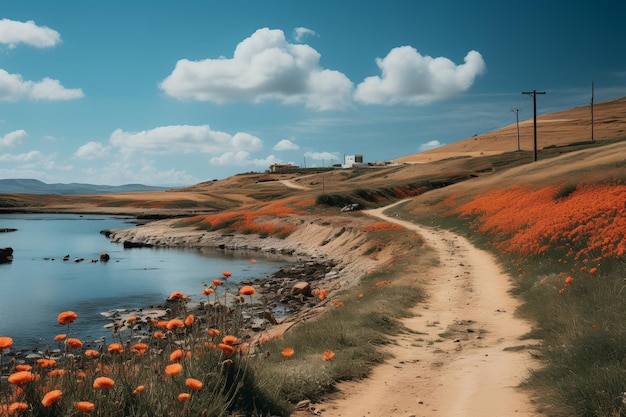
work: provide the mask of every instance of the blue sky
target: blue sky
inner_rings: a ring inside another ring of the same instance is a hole
[[[0,178],[35,178],[49,183],[142,184],[180,186],[251,171],[262,172],[275,162],[319,167],[342,162],[344,154],[362,154],[367,162],[390,160],[516,123],[513,108],[521,109],[519,121],[532,118],[532,100],[521,91],[546,91],[546,96],[538,96],[538,114],[590,104],[591,82],[595,82],[595,102],[626,96],[626,3],[619,1],[472,1],[271,0],[259,1],[124,0],[90,1],[23,0],[4,2],[0,8]]]

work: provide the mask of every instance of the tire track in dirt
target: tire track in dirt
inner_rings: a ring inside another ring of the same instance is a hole
[[[530,330],[529,323],[515,317],[514,312],[519,303],[509,293],[511,277],[504,273],[490,254],[476,248],[464,238],[446,230],[430,228],[383,215],[388,207],[367,211],[367,214],[402,226],[418,233],[438,255],[440,264],[416,279],[427,291],[427,300],[414,308],[410,317],[402,321],[412,332],[399,335],[388,350],[394,357],[374,369],[370,377],[364,380],[338,383],[338,392],[322,404],[317,404],[310,410],[324,417],[383,417],[388,416],[475,417],[540,416],[527,393],[517,387],[527,376],[530,368],[537,366],[526,350],[514,349],[522,345],[537,343],[531,340],[520,341],[519,338]]]

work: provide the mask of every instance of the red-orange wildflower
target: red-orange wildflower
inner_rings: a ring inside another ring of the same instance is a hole
[[[0,350],[11,348],[13,345],[13,340],[11,337],[5,336],[1,336],[0,339]]]
[[[148,347],[149,346],[144,343],[135,343],[131,348],[131,350],[133,350],[137,351],[139,355],[142,355],[147,351]]]
[[[183,358],[185,356],[185,352],[181,349],[177,349],[173,351],[172,351],[169,358],[170,362],[174,362],[179,360]]]
[[[233,344],[237,343],[238,338],[232,335],[227,335],[223,337],[222,342],[225,344],[233,345]]]
[[[228,278],[232,276],[232,273],[228,271],[225,271],[223,272],[222,273],[225,278]]]
[[[84,379],[88,376],[87,375],[84,371],[77,371],[76,373],[76,377],[80,379]]]
[[[87,401],[81,401],[73,403],[77,411],[91,411],[95,409],[95,404],[91,402]]]
[[[122,344],[120,343],[110,343],[108,347],[108,352],[111,353],[120,353],[120,354],[124,352],[124,348]]]
[[[183,300],[186,298],[184,294],[182,292],[174,291],[176,292],[172,292],[169,297],[170,300]]]
[[[177,397],[180,402],[187,401],[191,398],[191,394],[187,393],[182,393],[177,396],[179,397]]]
[[[17,385],[23,384],[25,383],[34,381],[36,379],[35,374],[34,374],[29,371],[19,371],[9,375],[8,380],[9,383]]]
[[[53,390],[44,395],[44,396],[41,402],[44,407],[48,407],[58,400],[62,397],[62,391],[57,389],[58,390]]]
[[[84,345],[83,344],[79,339],[75,338],[68,338],[66,341],[66,345],[71,348],[80,348]]]
[[[208,296],[212,294],[213,294],[214,290],[211,288],[207,288],[209,287],[205,288],[204,288],[202,292],[203,292],[204,295]]]
[[[169,321],[165,320],[163,321],[158,321],[157,323],[157,327],[162,328],[167,328]]]
[[[282,353],[283,356],[288,358],[292,356],[295,352],[293,348],[287,347],[283,349],[281,353]]]
[[[22,412],[26,411],[30,408],[29,407],[28,403],[22,402],[14,402],[9,405],[8,410],[10,414]]]
[[[112,379],[108,377],[99,377],[94,380],[93,387],[94,388],[98,389],[99,388],[104,388],[109,389],[114,387],[115,381]]]
[[[145,386],[143,385],[139,385],[133,390],[133,394],[135,394],[135,395],[145,390]]]
[[[255,290],[252,286],[246,285],[247,286],[243,286],[239,291],[240,294],[242,295],[246,295],[250,296],[254,294],[255,294]]]
[[[224,352],[224,354],[229,355],[231,355],[235,351],[234,347],[228,344],[220,343],[218,344],[218,348]]]
[[[167,375],[174,376],[180,373],[183,369],[182,365],[179,363],[169,364],[165,369],[165,372]]]
[[[153,337],[156,339],[163,339],[165,336],[166,335],[162,332],[161,332],[158,331],[153,333]]]
[[[326,361],[330,361],[335,355],[335,353],[331,350],[326,350],[323,355],[324,360]]]
[[[565,279],[565,283],[568,284],[572,283],[574,279],[570,276],[569,276]]]
[[[181,328],[185,327],[185,326],[184,322],[180,319],[173,319],[168,322],[167,327],[168,330],[172,330],[176,328]]]
[[[42,368],[44,368],[53,367],[57,365],[56,359],[40,358],[36,360],[36,363]]]
[[[53,340],[56,341],[62,341],[66,339],[67,335],[65,334],[59,334],[55,336]]]
[[[196,379],[192,378],[187,378],[186,381],[186,385],[190,388],[195,390],[199,390],[202,388],[203,384],[202,382]]]
[[[48,372],[48,376],[53,377],[57,376],[61,376],[65,374],[66,373],[65,369],[55,369],[53,370]]]
[[[77,319],[77,315],[75,312],[71,311],[67,311],[60,313],[58,316],[58,322],[63,325],[65,325],[69,324],[73,322]]]
[[[590,269],[589,272],[589,273],[593,275],[597,273],[598,269],[595,267],[594,267]]]
[[[325,289],[321,289],[318,296],[321,301],[325,300],[327,295],[327,293]]]
[[[137,321],[137,317],[133,316],[131,316],[127,318],[124,320],[128,323],[133,323]]]
[[[96,350],[92,349],[88,349],[84,352],[85,356],[94,358],[98,356],[99,356],[99,352]]]
[[[212,282],[215,287],[223,285],[223,282],[222,281],[218,279],[214,279]]]
[[[218,336],[220,335],[220,331],[218,329],[210,328],[207,330],[207,334],[210,336]]]
[[[189,314],[186,318],[185,320],[185,324],[186,326],[190,326],[194,323],[195,319],[195,318],[193,314]]]
[[[18,371],[30,371],[32,368],[32,366],[27,364],[18,364],[15,366],[15,370]]]

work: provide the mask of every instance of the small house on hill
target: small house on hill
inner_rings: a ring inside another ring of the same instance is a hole
[[[352,167],[364,165],[363,159],[363,155],[360,155],[356,154],[354,155],[344,155],[344,162],[342,166],[342,168],[352,168]]]

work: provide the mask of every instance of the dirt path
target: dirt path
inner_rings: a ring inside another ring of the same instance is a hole
[[[414,332],[398,336],[397,343],[388,348],[393,358],[374,369],[372,376],[364,381],[342,383],[338,385],[339,392],[326,402],[314,406],[318,414],[324,417],[385,417],[390,416],[479,417],[538,416],[528,395],[516,387],[528,374],[529,368],[536,366],[526,350],[506,349],[536,342],[518,339],[529,330],[531,325],[513,316],[518,302],[509,295],[510,279],[499,267],[491,255],[472,246],[466,239],[444,230],[428,228],[382,215],[385,208],[366,213],[417,231],[430,247],[437,251],[441,264],[430,272],[424,286],[428,294],[427,301],[414,308],[412,316],[403,323]]]

